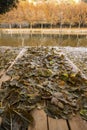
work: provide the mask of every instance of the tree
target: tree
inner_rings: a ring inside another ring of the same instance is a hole
[[[10,10],[11,8],[16,7],[18,0],[0,0],[0,14],[2,14]]]
[[[67,5],[65,5],[65,9],[63,9],[67,11],[64,11],[64,20],[65,24],[70,26],[70,29],[75,23],[75,14],[76,8],[75,10],[75,5],[71,4]]]
[[[77,21],[76,19],[78,26],[79,24],[79,28],[80,28],[82,24],[83,26],[86,22],[87,14],[87,4],[86,4],[83,2],[82,2],[78,4],[76,8],[76,13],[77,11],[76,17]]]
[[[83,0],[83,2],[87,2],[87,0]]]

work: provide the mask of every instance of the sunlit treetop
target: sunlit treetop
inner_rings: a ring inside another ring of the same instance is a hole
[[[26,1],[34,3],[34,2],[38,3],[39,2],[52,2],[63,3],[61,2],[65,3],[63,2],[68,3],[72,3],[73,2],[78,3],[83,0],[24,0]],[[22,0],[20,0],[20,1],[21,1]]]
[[[30,2],[36,5],[39,3],[46,2],[51,3],[49,2],[58,3],[62,3],[62,2],[67,4],[68,3],[74,3],[72,2],[77,3],[79,3],[81,1],[87,1],[85,0],[0,0],[0,14],[2,14],[8,11],[14,7],[17,7],[17,2],[20,1],[20,2],[23,1],[28,1],[30,4]]]
[[[0,0],[0,14],[2,14],[10,10],[11,8],[16,7],[16,5],[18,1],[19,0]]]

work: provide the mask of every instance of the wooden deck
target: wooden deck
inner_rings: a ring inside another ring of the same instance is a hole
[[[33,126],[29,126],[28,130],[87,130],[87,122],[80,117],[81,116],[76,116],[74,117],[70,120],[56,119],[51,118],[47,116],[46,115],[44,111],[42,110],[34,110],[32,113],[32,114],[34,118],[34,125]]]

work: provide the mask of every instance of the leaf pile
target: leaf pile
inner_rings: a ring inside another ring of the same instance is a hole
[[[2,47],[0,49],[0,73],[2,70],[6,70],[10,65],[15,58],[19,52],[20,49],[15,48],[13,49],[9,47],[6,48]]]
[[[87,80],[83,78],[80,72],[75,72],[72,70],[72,66],[69,65],[65,55],[61,53],[60,49],[40,47],[36,48],[37,47],[30,47],[32,48],[27,48],[26,52],[21,59],[19,59],[7,73],[11,78],[11,80],[7,81],[2,84],[3,95],[1,99],[1,103],[0,114],[3,118],[1,128],[8,130],[13,127],[13,130],[15,130],[15,125],[17,130],[17,128],[21,129],[25,129],[24,130],[28,127],[28,125],[33,123],[33,119],[31,113],[32,110],[36,108],[40,109],[44,109],[46,113],[50,116],[54,118],[61,118],[68,119],[77,113],[80,113],[85,120],[87,120]]]
[[[81,47],[77,48],[74,48],[74,49],[71,47],[68,48],[68,47],[64,48],[61,48],[64,52],[69,58],[70,59],[76,64],[77,67],[78,65],[79,70],[80,68],[82,72],[87,76],[87,49],[85,48],[79,48]]]

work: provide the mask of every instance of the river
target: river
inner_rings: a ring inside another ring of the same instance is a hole
[[[55,35],[57,34],[53,35],[49,35],[41,34],[43,35],[39,34],[41,35],[33,34],[0,34],[0,46],[10,46],[14,47],[27,46],[60,46],[64,47],[68,46],[73,47],[87,47],[87,36],[85,35]]]

